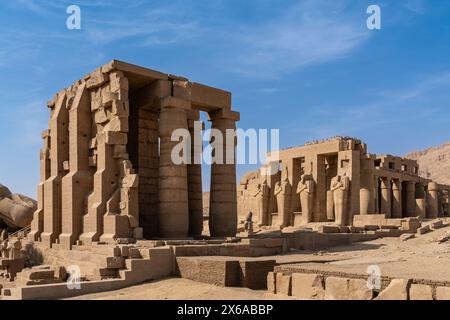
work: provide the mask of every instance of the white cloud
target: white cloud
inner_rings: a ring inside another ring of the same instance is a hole
[[[357,16],[349,9],[347,1],[304,0],[286,10],[282,16],[276,17],[267,23],[260,26],[254,25],[243,30],[243,35],[237,38],[237,58],[232,68],[237,72],[250,76],[273,78],[294,72],[304,67],[345,57],[350,54],[371,36],[365,25],[365,12],[360,12]]]

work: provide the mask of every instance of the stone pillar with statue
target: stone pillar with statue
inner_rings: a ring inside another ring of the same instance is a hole
[[[298,184],[296,192],[299,195],[303,220],[304,223],[309,223],[313,221],[313,206],[314,200],[315,184],[312,175],[302,175]]]
[[[335,213],[335,223],[340,226],[345,226],[347,219],[347,212],[348,208],[347,204],[348,194],[350,187],[350,180],[346,173],[342,174],[344,175],[339,175],[333,178],[331,182],[331,191],[333,192],[333,196]]]
[[[269,226],[269,208],[270,192],[270,188],[267,182],[267,178],[263,180],[262,184],[258,184],[256,190],[253,195],[256,203],[258,216],[258,226]]]
[[[278,210],[278,223],[281,228],[287,227],[289,225],[290,217],[290,206],[291,194],[292,188],[289,181],[286,166],[285,169],[281,176],[281,180],[277,182],[274,189],[274,193],[276,197]]]

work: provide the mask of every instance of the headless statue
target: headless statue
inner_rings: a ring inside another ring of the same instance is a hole
[[[284,176],[283,180],[278,182],[275,186],[274,193],[276,197],[277,201],[278,211],[278,221],[281,228],[289,226],[289,217],[288,204],[290,203],[291,187],[288,178],[287,171],[287,167]]]
[[[309,175],[302,175],[300,180],[298,184],[296,193],[299,194],[302,211],[303,218],[305,223],[310,223],[313,219],[313,201],[314,197],[315,185],[313,178]]]
[[[258,184],[257,188],[254,194],[253,195],[256,200],[258,209],[258,216],[259,226],[267,226],[269,223],[269,215],[268,208],[270,196],[270,189],[267,183],[267,180],[264,180],[262,184]]]
[[[253,233],[253,213],[251,212],[250,211],[246,218],[245,225],[244,223],[245,232],[246,230],[249,234],[252,233]]]
[[[331,180],[331,190],[333,193],[334,206],[335,214],[335,223],[340,226],[345,226],[346,222],[347,222],[346,209],[347,200],[350,181],[345,172],[342,176],[338,175]]]

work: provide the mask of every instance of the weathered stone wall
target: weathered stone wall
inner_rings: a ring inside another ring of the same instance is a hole
[[[128,80],[123,73],[108,66],[100,68],[68,88],[61,91],[48,103],[51,113],[49,129],[43,133],[44,147],[41,152],[41,183],[38,188],[39,199],[39,207],[34,216],[31,235],[31,240],[40,240],[50,247],[57,242],[69,249],[75,243],[89,243],[95,241],[111,241],[116,238],[124,238],[133,237],[133,230],[138,227],[138,206],[137,197],[138,177],[135,173],[127,152],[129,124]]]

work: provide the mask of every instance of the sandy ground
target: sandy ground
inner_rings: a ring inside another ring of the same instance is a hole
[[[72,299],[81,300],[259,300],[264,299],[265,291],[256,291],[244,288],[225,288],[207,284],[200,283],[189,280],[176,278],[147,283],[115,291],[85,295]]]
[[[379,267],[383,276],[441,281],[450,281],[450,241],[440,244],[436,240],[443,236],[450,233],[450,226],[443,228],[407,241],[402,241],[398,238],[386,238],[344,246],[332,248],[318,252],[304,251],[293,252],[289,255],[255,258],[256,259],[275,259],[278,264],[293,267],[308,268],[321,270],[365,274],[368,266],[375,265]],[[169,279],[160,281],[148,283],[116,291],[82,296],[74,299],[115,299],[162,300],[167,299],[171,300],[186,299],[207,300],[211,299],[226,300],[257,300],[271,298],[263,291],[255,291],[244,288],[224,288],[183,279]]]

